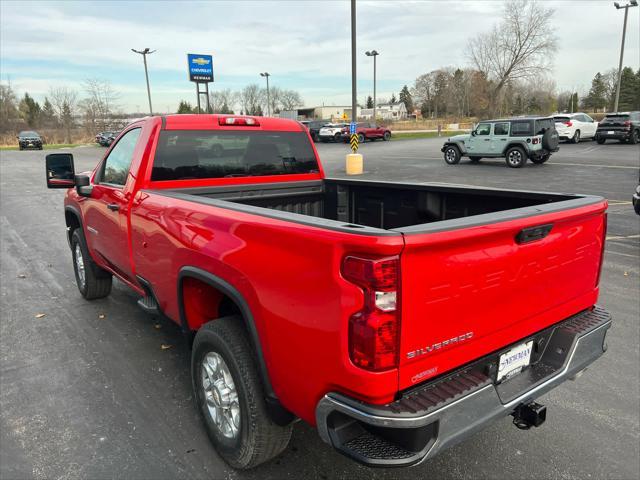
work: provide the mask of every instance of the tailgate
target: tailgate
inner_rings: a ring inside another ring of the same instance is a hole
[[[593,305],[597,297],[597,283],[606,225],[606,200],[598,199],[587,205],[543,214],[534,209],[534,214],[521,218],[429,233],[405,234],[406,247],[401,256],[401,331],[399,388],[404,389],[486,355]],[[519,243],[516,239],[519,233],[541,225],[551,225],[545,237]]]

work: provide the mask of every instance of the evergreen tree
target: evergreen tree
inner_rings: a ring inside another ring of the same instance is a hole
[[[586,107],[591,108],[596,111],[605,107],[607,103],[606,92],[607,94],[607,87],[602,75],[599,71],[593,78],[591,88],[583,103]]]
[[[410,114],[413,113],[414,109],[413,99],[407,85],[404,85],[399,94],[399,101],[404,103],[408,113]]]
[[[621,80],[619,102],[618,111],[628,111],[640,109],[640,69],[636,75],[631,67],[624,67],[622,71]]]
[[[188,114],[193,113],[193,108],[188,101],[181,100],[178,107],[177,113],[180,114]]]
[[[390,98],[390,103],[393,104],[397,103],[397,99],[394,92],[393,94],[392,92],[391,100]]]
[[[41,121],[42,125],[52,127],[57,123],[56,118],[55,110],[53,106],[46,96],[42,109],[41,116]]]
[[[368,96],[366,100],[366,108],[368,109],[372,109],[374,105],[373,102],[373,100],[371,96]]]
[[[568,107],[568,111],[573,112],[577,111],[577,110],[579,106],[579,101],[578,94],[576,91],[572,96],[570,101],[570,105]]]
[[[21,101],[20,100],[19,109],[20,115],[29,127],[35,128],[39,123],[40,119],[41,109],[40,105],[26,92],[25,95]]]
[[[65,101],[62,106],[61,119],[60,119],[65,128],[65,143],[71,143],[71,129],[73,125],[73,119],[72,110],[71,106],[68,101]]]

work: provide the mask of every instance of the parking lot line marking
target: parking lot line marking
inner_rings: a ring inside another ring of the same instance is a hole
[[[620,255],[622,256],[634,258],[638,258],[638,255],[632,255],[614,251],[609,250],[605,250],[605,253]]]
[[[640,235],[639,235],[635,234],[637,235],[618,236],[608,236],[607,235],[606,240],[612,240],[631,239],[640,238]]]
[[[633,166],[611,165],[595,164],[581,163],[549,162],[547,164],[555,165],[578,166],[595,167],[608,168],[631,169],[636,169],[636,170],[640,168],[639,166]]]

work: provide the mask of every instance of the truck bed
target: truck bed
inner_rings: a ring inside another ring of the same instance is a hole
[[[211,187],[178,189],[162,193],[180,196],[189,195],[191,199],[215,205],[330,228],[350,230],[355,233],[379,233],[383,230],[405,233],[431,232],[489,223],[575,207],[595,202],[598,198],[580,195],[482,189],[473,187],[432,184],[415,184],[338,179],[327,179],[322,181]],[[327,220],[331,222],[315,222],[312,218]],[[273,210],[284,214],[270,213],[263,209]]]

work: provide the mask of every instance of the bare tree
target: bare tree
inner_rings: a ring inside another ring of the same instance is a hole
[[[529,79],[537,76],[542,72],[550,70],[557,46],[557,42],[550,23],[555,10],[546,8],[537,0],[506,0],[502,21],[489,32],[481,34],[470,40],[468,48],[470,59],[478,70],[485,74],[492,83],[490,99],[493,110],[498,106],[503,88],[510,82]]]
[[[15,93],[10,84],[5,85],[0,83],[0,132],[3,132],[11,130],[19,117],[18,110],[18,101]]]
[[[83,87],[87,96],[82,103],[82,107],[85,117],[85,125],[93,131],[97,128],[106,129],[114,112],[118,107],[117,103],[120,98],[120,94],[114,90],[111,84],[108,80],[93,78],[84,80]]]
[[[280,96],[279,100],[283,110],[292,110],[303,105],[303,100],[299,92],[292,90],[283,90],[280,92]]]
[[[73,127],[73,119],[77,106],[77,92],[67,87],[57,87],[49,89],[49,94],[57,119],[64,129],[65,135],[65,143],[71,143],[71,131]]]
[[[422,109],[423,105],[427,107],[429,118],[431,115],[431,107],[434,91],[434,75],[432,71],[431,73],[423,74],[416,78],[414,86],[411,90],[411,93],[417,105]]]
[[[229,89],[225,89],[210,93],[210,102],[212,109],[213,113],[221,113],[225,114],[232,113],[237,102],[238,94]]]
[[[261,115],[262,113],[261,105],[263,104],[263,98],[262,100],[263,90],[256,84],[250,84],[243,88],[239,94],[239,98],[244,114],[251,115]]]

